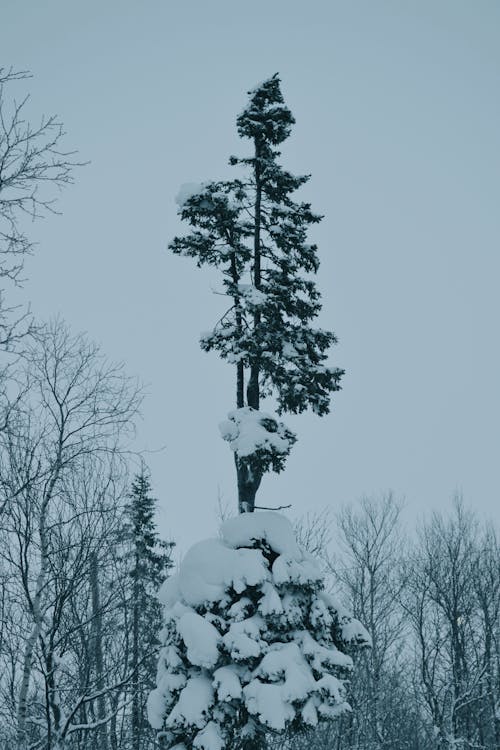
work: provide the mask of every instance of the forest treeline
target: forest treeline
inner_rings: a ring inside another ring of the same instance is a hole
[[[61,322],[40,331],[35,342],[26,348],[14,380],[4,395],[0,455],[2,505],[0,551],[0,749],[151,750],[158,746],[146,718],[146,697],[154,685],[162,616],[155,592],[172,567],[172,543],[161,542],[155,520],[155,503],[146,466],[133,477],[125,443],[138,404],[136,385],[102,359],[95,347],[80,337],[72,338]],[[497,533],[492,524],[485,524],[457,498],[448,513],[431,515],[411,536],[404,531],[401,504],[389,495],[376,499],[364,499],[339,510],[306,517],[296,526],[301,544],[323,560],[329,585],[349,611],[362,621],[372,637],[372,648],[358,653],[349,696],[352,712],[305,734],[276,739],[269,735],[269,744],[351,750],[365,748],[498,748],[499,739],[500,637],[500,559]]]
[[[294,750],[307,748],[368,749],[382,748],[422,750],[461,748],[499,748],[500,736],[500,553],[497,531],[492,523],[482,520],[456,496],[448,513],[434,513],[409,535],[404,529],[401,504],[390,495],[376,499],[366,498],[341,510],[330,525],[325,515],[314,518],[302,531],[303,542],[315,552],[322,554],[332,582],[347,607],[365,624],[372,638],[372,648],[357,655],[350,691],[351,712],[333,723],[292,741]],[[334,549],[333,557],[323,554],[326,549]]]

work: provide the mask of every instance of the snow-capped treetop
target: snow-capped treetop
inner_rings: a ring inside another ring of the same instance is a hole
[[[291,127],[295,122],[293,115],[284,102],[280,87],[280,81],[279,74],[275,75],[259,84],[248,92],[250,99],[246,107],[237,119],[238,132],[241,136],[269,142],[276,145],[283,141],[290,135]]]
[[[185,750],[192,747],[204,750],[220,750],[232,748],[236,739],[259,739],[267,731],[279,732],[316,725],[319,721],[331,719],[349,709],[346,699],[346,682],[354,664],[348,650],[369,645],[369,638],[363,626],[343,611],[325,591],[323,575],[317,562],[298,545],[290,522],[277,512],[241,514],[224,522],[219,539],[209,539],[194,545],[182,561],[178,573],[163,585],[160,596],[165,606],[165,626],[162,632],[156,689],[151,692],[148,702],[149,720],[170,747]]]

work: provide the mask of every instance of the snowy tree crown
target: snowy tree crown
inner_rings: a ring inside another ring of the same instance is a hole
[[[292,175],[277,163],[279,153],[273,147],[288,137],[295,119],[284,103],[277,74],[251,91],[249,102],[236,121],[240,135],[255,140],[255,155],[247,158],[232,157],[231,163],[250,168],[250,175],[245,178],[183,186],[178,196],[179,214],[193,229],[188,235],[176,237],[169,246],[174,253],[194,258],[199,266],[209,264],[222,270],[224,292],[232,304],[213,329],[204,333],[200,345],[207,351],[216,350],[225,361],[250,369],[257,366],[259,370],[259,385],[262,397],[276,395],[278,415],[284,412],[300,413],[309,408],[320,415],[328,413],[332,392],[339,390],[343,371],[325,364],[329,349],[337,340],[332,332],[313,327],[312,322],[321,309],[320,296],[312,276],[318,269],[317,245],[307,242],[308,228],[321,220],[321,216],[313,212],[309,203],[294,201],[291,196],[309,177]],[[259,232],[260,280],[255,282],[255,228],[257,191],[260,195]]]
[[[279,74],[275,75],[248,92],[250,99],[247,106],[237,119],[237,128],[240,135],[263,143],[268,142],[274,145],[281,143],[290,135],[291,127],[296,121],[288,107],[284,104],[284,100],[281,92]]]

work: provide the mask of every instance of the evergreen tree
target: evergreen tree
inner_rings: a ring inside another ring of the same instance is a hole
[[[230,164],[242,167],[245,172],[244,178],[185,187],[178,196],[180,217],[193,228],[186,236],[174,238],[170,246],[174,253],[194,257],[198,266],[208,264],[222,271],[224,291],[232,303],[213,330],[201,338],[201,347],[207,351],[214,350],[236,368],[236,408],[222,428],[223,436],[230,441],[235,455],[240,512],[254,511],[256,494],[264,472],[281,470],[296,436],[274,417],[259,412],[262,397],[276,397],[278,413],[300,413],[309,408],[321,416],[329,412],[331,394],[339,389],[342,371],[325,365],[329,348],[336,340],[334,334],[311,325],[321,309],[320,296],[312,277],[318,270],[317,246],[307,242],[308,228],[323,218],[311,210],[311,204],[292,200],[292,194],[308,181],[309,176],[296,176],[279,166],[277,146],[287,138],[295,121],[282,96],[278,74],[249,92],[249,103],[237,119],[238,134],[253,142],[253,154],[248,157],[231,157]]]
[[[144,711],[147,692],[152,686],[151,676],[154,672],[158,645],[157,634],[161,628],[162,618],[161,607],[156,597],[156,592],[166,578],[172,565],[172,549],[174,545],[160,540],[156,529],[155,514],[156,499],[151,496],[151,487],[149,474],[144,466],[133,481],[127,507],[126,537],[131,550],[131,565],[129,573],[132,582],[130,607],[132,620],[131,668],[133,673],[131,729],[133,750],[144,750],[148,745],[148,737],[151,733]]]
[[[165,605],[165,627],[162,633],[163,647],[160,653],[156,689],[151,692],[148,701],[149,719],[164,747],[179,750],[257,750],[263,747],[266,736],[301,731],[337,717],[347,710],[346,687],[353,665],[352,658],[347,652],[368,646],[370,639],[362,625],[354,619],[326,592],[323,574],[314,559],[297,544],[291,524],[278,513],[264,512],[257,514],[242,514],[224,522],[219,539],[208,539],[193,546],[182,561],[179,572],[164,584],[159,596]]]

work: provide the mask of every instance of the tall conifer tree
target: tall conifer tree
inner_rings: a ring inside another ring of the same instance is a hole
[[[158,642],[157,637],[162,621],[161,607],[156,597],[156,593],[167,576],[172,564],[172,543],[160,541],[156,527],[155,516],[156,499],[151,495],[151,486],[148,470],[143,466],[133,481],[127,507],[126,536],[131,548],[131,559],[130,576],[132,580],[131,605],[132,627],[131,667],[133,672],[131,729],[133,750],[142,750],[150,746],[147,739],[150,729],[145,714],[145,701],[147,693],[151,686],[151,677],[154,673],[154,667]]]
[[[230,164],[244,168],[244,177],[229,181],[209,182],[196,187],[188,186],[179,194],[180,216],[193,228],[188,235],[174,238],[170,246],[174,253],[194,257],[198,266],[208,264],[222,271],[224,290],[232,304],[212,331],[202,337],[201,344],[206,351],[214,350],[236,368],[236,409],[221,427],[223,435],[230,442],[234,452],[237,475],[240,512],[254,511],[256,494],[264,473],[269,470],[280,471],[295,439],[293,433],[271,415],[259,413],[262,397],[276,397],[277,413],[300,413],[309,408],[321,416],[329,412],[331,394],[340,388],[341,370],[325,365],[329,347],[336,342],[335,334],[312,326],[321,308],[320,295],[312,278],[318,269],[317,246],[307,242],[308,228],[323,218],[313,212],[309,203],[292,200],[292,196],[310,177],[292,175],[279,165],[277,146],[288,138],[295,121],[282,96],[278,74],[249,92],[249,102],[237,119],[238,134],[254,144],[251,156],[230,158]]]

